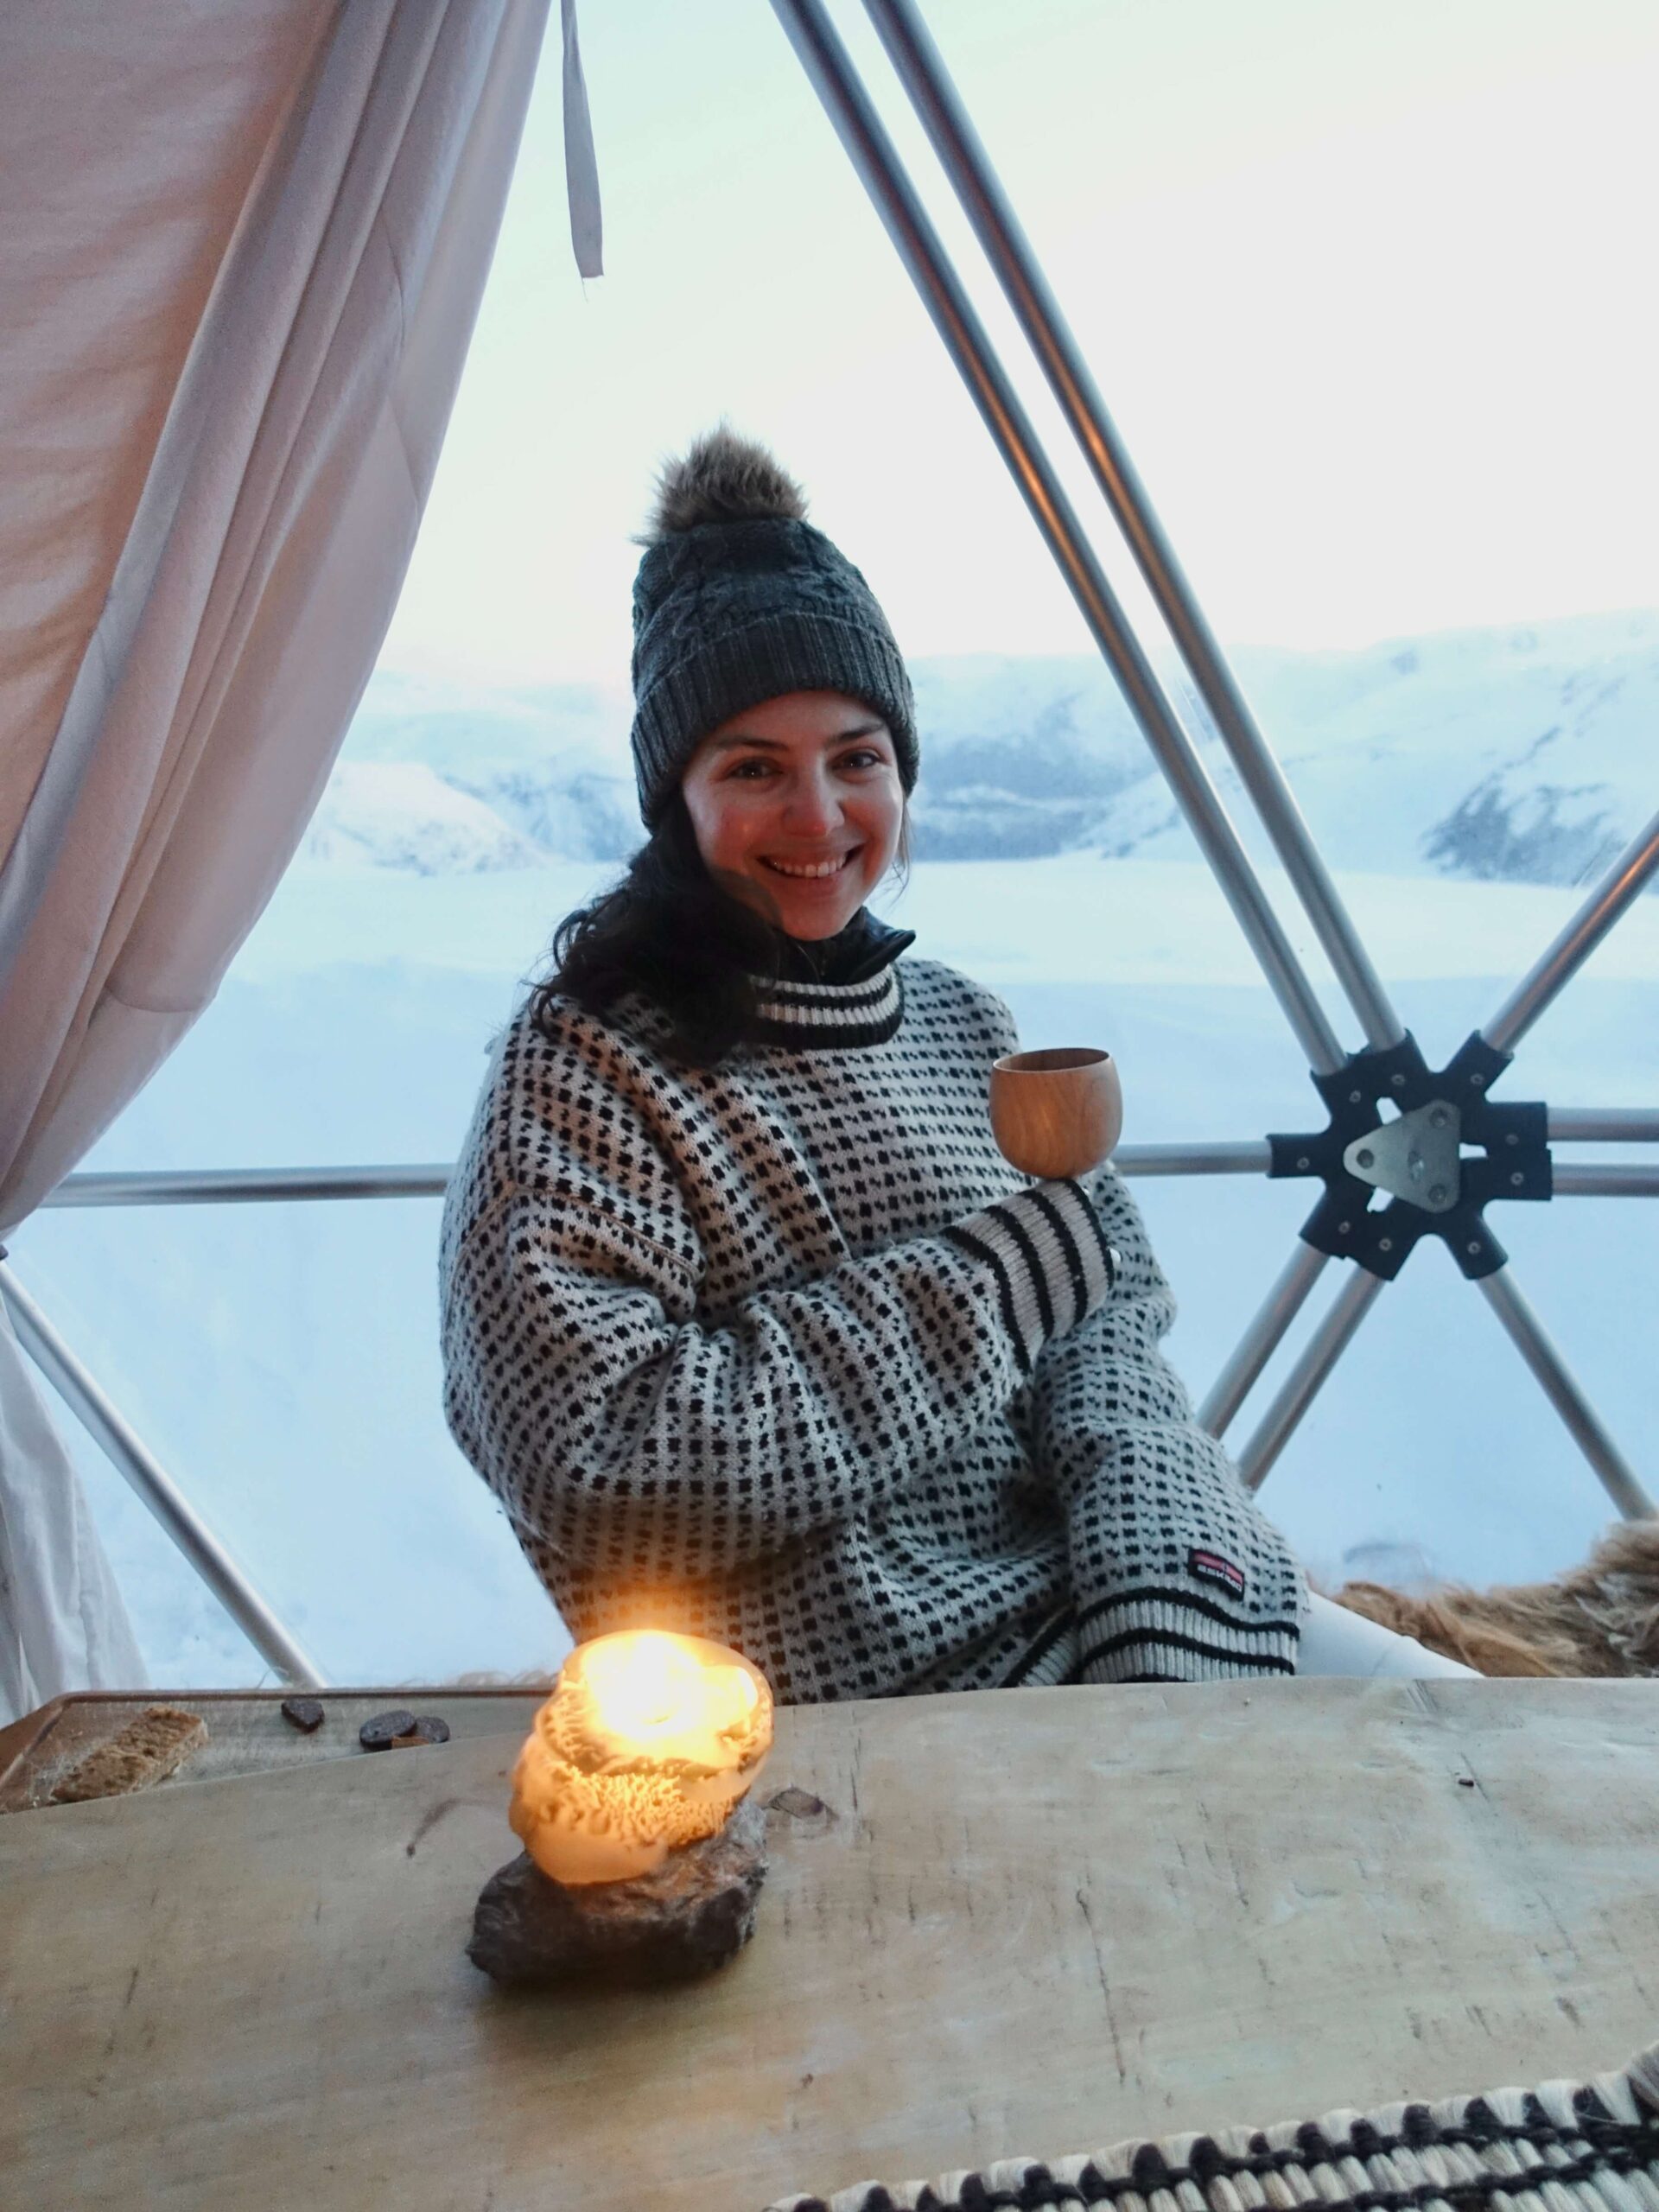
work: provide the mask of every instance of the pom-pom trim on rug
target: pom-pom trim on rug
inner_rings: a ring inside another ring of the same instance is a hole
[[[1046,2163],[1024,2157],[895,2187],[864,2181],[823,2197],[798,2194],[776,2201],[767,2212],[1049,2212],[1106,2204],[1124,2212],[1287,2212],[1305,2205],[1326,2212],[1659,2212],[1659,2044],[1618,2073],[1427,2102],[1396,2102],[1363,2115],[1342,2108],[1315,2120],[1121,2142],[1109,2149]]]

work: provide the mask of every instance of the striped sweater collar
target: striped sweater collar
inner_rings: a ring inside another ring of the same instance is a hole
[[[750,1042],[799,1049],[840,1050],[866,1047],[886,1042],[898,1032],[903,1018],[903,990],[896,963],[890,963],[878,974],[855,983],[818,983],[755,978],[756,1016],[749,1034]]]

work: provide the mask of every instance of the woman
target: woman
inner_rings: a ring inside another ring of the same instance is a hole
[[[860,573],[805,518],[804,499],[769,454],[721,429],[667,471],[634,590],[634,758],[648,842],[620,887],[561,926],[554,982],[535,993],[500,1041],[446,1209],[442,1262],[447,1417],[579,1639],[626,1626],[669,1626],[734,1645],[763,1667],[784,1702],[1072,1681],[1181,1680],[1294,1673],[1306,1592],[1285,1541],[1260,1516],[1159,1352],[1173,1306],[1133,1204],[1116,1176],[1029,1185],[996,1152],[986,1110],[991,1064],[1017,1041],[1002,1003],[871,917],[864,903],[899,855],[918,760],[910,683],[887,624]]]

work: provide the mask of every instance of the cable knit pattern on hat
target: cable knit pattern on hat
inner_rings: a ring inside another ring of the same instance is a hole
[[[663,1017],[636,1001],[601,1020],[556,1000],[545,1031],[522,1013],[500,1041],[446,1206],[441,1255],[446,1413],[456,1440],[492,1487],[577,1638],[628,1626],[665,1625],[731,1643],[762,1667],[785,1702],[1089,1679],[1292,1672],[1304,1593],[1296,1564],[1192,1414],[1158,1347],[1173,1309],[1132,1200],[1109,1168],[1090,1182],[1027,1185],[995,1151],[985,1105],[992,1062],[1017,1041],[1001,1002],[949,968],[907,958],[855,983],[769,986],[758,1034],[714,1070],[678,1066],[659,1051]]]

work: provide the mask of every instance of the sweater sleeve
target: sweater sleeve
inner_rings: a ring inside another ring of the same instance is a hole
[[[719,1577],[849,1516],[880,1511],[917,1469],[940,1461],[1004,1409],[1047,1344],[1089,1318],[1109,1291],[1113,1265],[1090,1198],[1074,1182],[1035,1185],[933,1232],[836,1264],[816,1280],[757,1291],[715,1319],[700,1311],[701,1256],[668,1160],[613,1097],[601,1116],[577,1121],[543,1112],[532,1142],[516,1136],[508,1152],[536,1160],[535,1188],[510,1183],[475,1213],[453,1196],[443,1261],[445,1410],[455,1440],[504,1503],[516,1528],[594,1573],[649,1580]]]
[[[1300,1622],[1307,1604],[1303,1575],[1284,1540],[1260,1513],[1218,1442],[1197,1426],[1185,1390],[1160,1350],[1174,1315],[1173,1301],[1130,1194],[1109,1167],[1100,1170],[1092,1192],[1106,1232],[1122,1258],[1116,1288],[1083,1326],[1043,1351],[1033,1378],[1033,1432],[1035,1451],[1066,1509],[1078,1623],[1081,1680],[1101,1681],[1149,1677],[1174,1680],[1294,1672]]]

